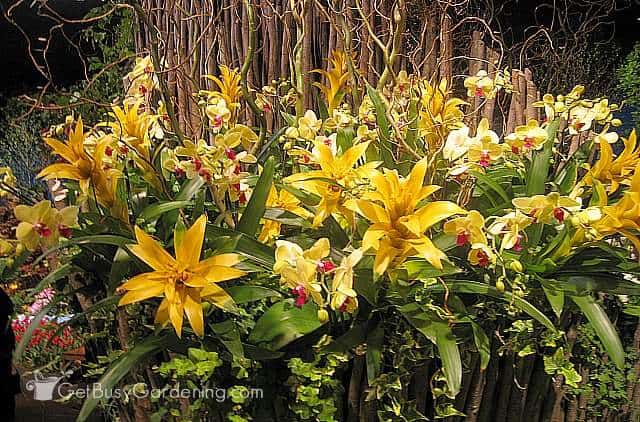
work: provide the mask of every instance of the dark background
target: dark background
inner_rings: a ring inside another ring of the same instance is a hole
[[[0,10],[3,15],[0,20],[0,104],[3,97],[33,91],[47,81],[37,70],[29,55],[25,35],[5,17],[10,6],[17,3],[21,5],[12,10],[11,17],[25,32],[31,42],[31,47],[37,62],[42,66],[48,65],[48,70],[56,87],[64,86],[84,78],[84,70],[78,52],[65,36],[77,43],[79,38],[77,32],[82,25],[64,24],[64,31],[55,28],[56,20],[46,16],[38,16],[35,12],[37,3],[43,0],[0,0]],[[621,49],[622,58],[627,54],[640,39],[640,0],[620,0],[620,10],[610,17],[615,26],[615,42]],[[534,10],[542,10],[541,5],[552,1],[513,0],[505,7],[500,28],[507,43],[511,40],[518,41],[522,36],[523,30],[534,23]],[[67,19],[80,19],[93,7],[107,3],[103,0],[48,0],[45,4]],[[47,38],[51,39],[45,63],[43,51]],[[609,37],[612,27],[603,27],[601,37]],[[539,12],[537,19],[542,19]],[[49,12],[41,9],[41,13]]]

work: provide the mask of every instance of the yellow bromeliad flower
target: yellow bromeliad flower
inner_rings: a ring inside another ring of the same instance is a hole
[[[207,219],[203,214],[182,236],[177,232],[174,236],[175,259],[164,249],[161,244],[138,227],[135,228],[137,244],[129,247],[130,251],[151,267],[154,271],[136,275],[119,287],[126,292],[119,302],[119,306],[141,301],[157,296],[164,297],[156,313],[156,322],[164,326],[170,321],[177,333],[181,337],[184,314],[198,337],[204,335],[204,324],[202,301],[207,301],[224,310],[233,312],[236,308],[233,299],[217,283],[242,277],[247,273],[232,267],[240,261],[238,254],[223,254],[210,257],[201,261],[200,256],[203,245]]]
[[[421,256],[439,270],[443,268],[441,261],[447,257],[424,233],[432,226],[453,215],[467,213],[464,209],[449,201],[437,201],[418,206],[429,196],[441,187],[433,185],[423,187],[428,161],[426,157],[416,164],[407,178],[401,178],[396,171],[385,170],[384,174],[378,173],[371,179],[376,191],[363,193],[362,199],[350,200],[347,206],[361,215],[372,223],[363,237],[362,246],[363,251],[371,249],[376,252],[374,272],[380,274],[404,262],[408,256]]]
[[[104,163],[106,149],[111,142],[110,138],[106,137],[98,142],[91,155],[85,150],[85,142],[86,136],[81,118],[75,123],[75,128],[69,131],[68,142],[64,143],[54,138],[44,138],[45,142],[53,149],[53,153],[64,159],[67,163],[56,163],[48,166],[40,172],[38,176],[47,179],[60,178],[78,181],[83,193],[88,194],[93,190],[99,204],[112,209],[117,208],[116,193],[117,182],[121,172],[113,168],[108,168]],[[116,213],[119,218],[123,217],[122,212]]]
[[[220,65],[220,77],[205,75],[206,78],[211,80],[216,84],[219,91],[219,94],[224,100],[231,113],[235,116],[235,111],[239,108],[240,104],[239,104],[241,93],[240,81],[241,79],[240,73],[235,69],[231,69],[224,65]],[[213,92],[204,91],[210,94]]]
[[[463,246],[468,243],[474,244],[481,243],[487,244],[487,240],[483,230],[484,230],[484,217],[477,210],[472,210],[467,215],[447,221],[443,226],[443,231],[448,234],[456,236],[456,246]]]
[[[550,224],[554,223],[554,219],[559,223],[563,223],[568,211],[574,211],[580,208],[580,203],[570,197],[562,196],[556,192],[552,192],[547,195],[535,195],[531,197],[515,198],[511,201],[515,207],[531,217],[537,222],[545,224]]]
[[[273,272],[281,276],[281,284],[291,289],[293,294],[296,296],[295,305],[299,307],[305,304],[310,296],[316,304],[322,308],[326,305],[322,295],[323,287],[318,281],[317,273],[319,269],[323,268],[323,260],[329,255],[330,249],[330,244],[328,238],[322,238],[315,242],[313,246],[307,250],[303,250],[300,246],[292,242],[280,240],[276,242],[275,261]]]
[[[317,212],[313,221],[314,228],[320,226],[324,220],[337,211],[347,215],[351,214],[343,205],[345,199],[343,192],[356,187],[360,183],[372,178],[377,173],[375,169],[380,163],[376,162],[370,162],[354,168],[358,159],[363,156],[370,142],[356,144],[339,156],[333,154],[330,147],[322,142],[315,142],[316,153],[314,157],[320,166],[320,170],[315,170],[294,174],[288,177],[284,181],[311,193],[318,195],[321,199],[317,207]]]
[[[547,138],[547,131],[540,127],[538,121],[532,118],[526,125],[516,127],[515,132],[508,135],[505,139],[506,143],[510,145],[513,152],[517,154],[523,151],[538,150],[542,148]]]
[[[301,206],[299,200],[293,195],[284,189],[280,189],[279,193],[275,186],[272,186],[266,202],[266,207],[281,209],[292,213],[306,219],[313,217],[313,214]],[[259,241],[266,243],[279,236],[281,228],[281,223],[275,220],[264,219],[262,230],[258,238]]]
[[[155,117],[146,112],[139,113],[139,109],[143,102],[139,101],[132,104],[125,104],[123,109],[118,106],[113,106],[111,116],[116,120],[108,123],[114,133],[121,141],[134,148],[136,152],[146,159],[149,159],[149,151],[150,145],[149,130],[154,121]]]
[[[67,207],[60,210],[53,208],[51,203],[47,200],[43,200],[33,206],[17,205],[14,211],[16,217],[20,222],[16,229],[16,238],[27,250],[32,251],[36,250],[39,246],[44,247],[51,247],[57,244],[61,236],[67,238],[71,238],[71,227],[77,225],[78,207],[74,206]]]
[[[608,185],[608,192],[612,193],[616,192],[621,184],[629,185],[633,176],[634,170],[640,162],[640,145],[637,145],[637,139],[635,130],[633,130],[628,139],[624,141],[625,148],[620,155],[614,159],[611,145],[607,142],[600,142],[600,158],[588,172],[583,179],[583,184],[592,185],[594,179]]]
[[[347,83],[350,77],[345,53],[334,49],[332,56],[329,60],[333,67],[328,71],[321,69],[317,69],[312,71],[320,74],[326,77],[327,81],[327,85],[315,81],[313,85],[318,87],[323,94],[327,103],[328,114],[333,116],[333,111],[339,106],[344,96],[348,91]]]
[[[444,143],[447,137],[452,130],[461,128],[464,115],[460,107],[469,104],[458,98],[450,98],[450,92],[447,88],[447,80],[443,79],[437,87],[432,87],[426,80],[420,85],[421,94],[419,108],[419,116],[418,127],[420,136],[424,137],[430,152],[435,153]]]

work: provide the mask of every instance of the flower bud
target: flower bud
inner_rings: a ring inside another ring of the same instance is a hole
[[[498,291],[502,293],[503,292],[505,291],[505,285],[501,278],[496,281],[496,282],[495,286]]]
[[[510,261],[509,268],[513,271],[520,273],[523,271],[523,267],[520,261],[516,260]]]
[[[317,313],[318,320],[322,323],[326,323],[329,319],[329,315],[327,311],[324,309],[320,309]]]

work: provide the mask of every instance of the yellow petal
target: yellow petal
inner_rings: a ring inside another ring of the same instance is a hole
[[[427,237],[423,237],[422,239],[416,240],[410,242],[413,247],[420,255],[423,258],[433,265],[436,269],[442,269],[443,267],[441,260],[446,258],[446,255],[433,244]]]
[[[169,303],[168,299],[164,298],[161,302],[156,312],[155,321],[154,319],[155,324],[159,324],[163,327],[166,326],[169,321]]]
[[[228,312],[237,313],[238,310],[233,300],[229,294],[216,284],[211,284],[201,290],[200,294],[203,300],[209,301],[216,306]]]
[[[145,300],[162,294],[164,290],[164,286],[163,283],[157,283],[157,284],[144,289],[138,290],[132,290],[126,293],[120,300],[118,305],[121,306]]]
[[[420,221],[422,232],[429,228],[440,221],[456,214],[465,214],[468,212],[452,202],[446,201],[436,201],[428,204],[421,208],[416,214]]]
[[[179,245],[175,243],[176,258],[179,266],[187,268],[191,268],[198,264],[202,248],[205,232],[207,219],[205,215],[201,215],[196,221],[183,235]],[[174,237],[176,243],[178,238],[179,237]]]
[[[184,311],[194,332],[200,337],[204,336],[204,326],[203,309],[202,309],[200,296],[195,289],[190,289],[185,296]]]
[[[400,251],[392,246],[387,240],[380,242],[380,244],[375,258],[374,265],[374,272],[378,274],[382,274],[386,271],[393,261],[400,253]]]
[[[137,290],[146,289],[151,287],[155,287],[158,283],[162,284],[168,280],[169,274],[160,272],[150,272],[146,273],[140,274],[131,278],[126,282],[121,285],[121,288],[125,290]]]
[[[177,333],[178,337],[181,337],[182,326],[183,322],[184,306],[183,302],[182,297],[178,297],[177,300],[171,301],[170,299],[169,308],[169,317],[172,324]],[[182,294],[179,295],[182,296]]]
[[[37,177],[46,179],[51,178],[60,178],[74,180],[79,180],[88,178],[84,176],[78,168],[70,164],[60,163],[50,165],[45,168],[39,173]]]
[[[244,271],[234,268],[222,266],[209,266],[206,271],[198,274],[206,280],[208,285],[210,283],[216,283],[236,279],[242,277],[247,274]]]
[[[155,270],[169,270],[171,266],[175,266],[176,263],[173,257],[154,239],[150,236],[146,234],[143,230],[136,226],[135,229],[136,238],[139,244],[128,246],[128,247],[135,255],[149,265]]]
[[[377,223],[381,222],[385,223],[389,223],[390,219],[388,213],[385,209],[378,205],[372,202],[364,200],[353,200],[345,204],[347,208],[352,210],[358,213],[368,220],[373,223]]]

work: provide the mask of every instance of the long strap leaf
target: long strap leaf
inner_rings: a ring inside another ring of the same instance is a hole
[[[273,157],[269,157],[266,162],[264,167],[249,201],[239,221],[236,229],[241,232],[253,237],[256,233],[258,229],[260,221],[265,212],[267,199],[272,185],[275,166],[275,161]]]

